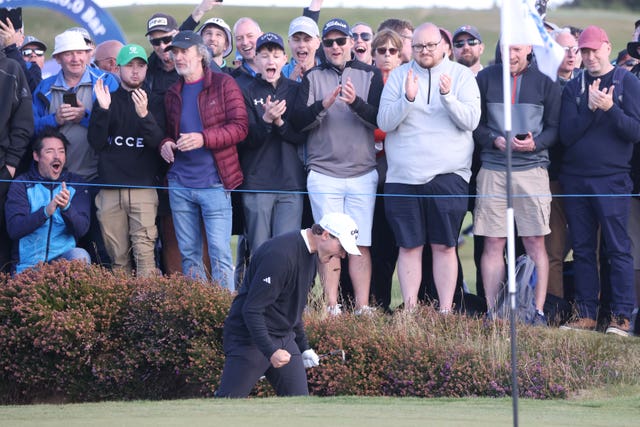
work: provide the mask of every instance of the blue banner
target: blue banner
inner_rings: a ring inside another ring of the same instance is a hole
[[[118,40],[126,44],[125,36],[116,20],[107,12],[90,0],[0,0],[0,7],[12,8],[19,7],[36,7],[52,9],[65,15],[89,31],[93,38],[95,43],[98,44],[107,40]],[[27,22],[26,24],[36,24]]]

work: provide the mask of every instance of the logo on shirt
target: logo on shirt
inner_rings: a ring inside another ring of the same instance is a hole
[[[253,101],[255,106],[260,105],[264,105],[264,99],[262,98],[258,99],[254,99]]]
[[[263,279],[263,282],[269,285],[271,284],[271,277],[267,277]]]

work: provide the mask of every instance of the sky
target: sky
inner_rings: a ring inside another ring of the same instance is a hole
[[[394,8],[415,7],[442,7],[464,9],[485,9],[490,8],[497,2],[502,3],[498,0],[384,0],[324,0],[323,7],[347,7],[354,8],[358,7],[377,8],[385,8],[390,7]],[[309,4],[309,0],[224,0],[224,4],[236,6],[262,6],[301,7]],[[198,4],[200,0],[94,0],[96,4],[102,7],[130,5],[133,4]],[[566,0],[549,0],[549,7],[568,1]]]

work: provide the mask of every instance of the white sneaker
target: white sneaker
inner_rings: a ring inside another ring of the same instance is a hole
[[[341,304],[337,304],[334,306],[328,306],[327,309],[327,313],[331,316],[337,316],[342,314]]]
[[[365,315],[370,316],[374,314],[375,310],[376,309],[372,307],[367,305],[364,305],[354,311],[355,316],[360,316]]]

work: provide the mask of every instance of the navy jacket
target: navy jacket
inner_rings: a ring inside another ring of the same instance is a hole
[[[560,174],[582,176],[605,176],[629,172],[634,143],[640,141],[640,81],[626,70],[623,74],[623,97],[621,103],[619,97],[620,93],[619,88],[614,89],[614,105],[606,112],[602,110],[591,111],[588,107],[588,87],[596,79],[586,72],[567,83],[563,92],[560,123],[560,139],[565,148]],[[609,87],[613,84],[614,69],[601,77],[600,88]]]

